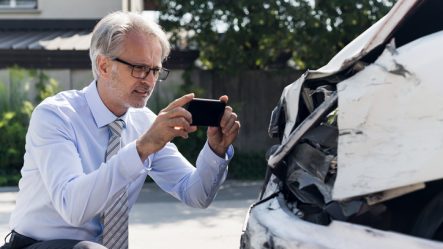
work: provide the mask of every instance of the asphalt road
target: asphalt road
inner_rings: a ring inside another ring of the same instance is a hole
[[[248,208],[258,196],[262,182],[250,182],[226,181],[220,190],[211,206],[206,209],[198,209],[187,207],[159,189],[155,184],[150,183],[145,185],[136,204],[133,208],[130,218],[129,237],[130,249],[170,249],[175,248],[188,249],[224,249],[239,248],[240,237],[243,224]],[[0,188],[0,240],[9,232],[8,224],[9,215],[14,207],[17,188]]]

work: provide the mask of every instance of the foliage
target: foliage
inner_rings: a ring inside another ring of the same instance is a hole
[[[10,69],[9,68],[10,80],[9,84],[5,83],[0,83],[0,142],[0,155],[2,155],[0,162],[0,185],[15,185],[18,181],[20,177],[19,172],[23,164],[23,157],[25,149],[25,137],[30,117],[35,105],[29,99],[29,95],[30,87],[35,81],[37,94],[36,103],[39,103],[44,97],[52,95],[57,92],[57,84],[54,80],[50,79],[40,71],[33,70],[31,71],[15,67]]]
[[[262,1],[248,0],[229,1],[225,0],[212,1],[198,0],[159,0],[160,23],[167,31],[172,33],[171,41],[179,46],[185,46],[199,49],[200,53],[199,59],[203,68],[210,69],[219,69],[234,72],[245,69],[264,69],[269,68],[276,64],[280,58],[291,57],[294,64],[298,69],[316,68],[324,64],[343,47],[387,12],[396,0],[359,0],[351,1],[329,0],[266,0]]]
[[[229,171],[228,178],[231,179],[254,180],[260,180],[264,179],[266,171],[266,167],[267,163],[265,157],[265,153],[253,152],[247,153],[243,152],[237,148],[235,150],[235,154],[232,160],[229,165]]]
[[[30,70],[31,77],[35,78],[37,80],[36,87],[38,89],[38,93],[36,97],[36,100],[38,103],[51,96],[58,92],[58,83],[55,79],[51,78],[47,75],[41,71],[33,70],[31,72]]]
[[[2,156],[2,160],[0,160],[0,173],[12,172],[17,173],[19,170],[23,161],[22,156],[23,156],[25,135],[30,113],[34,107],[27,99],[27,92],[29,88],[29,82],[25,82],[25,74],[15,67],[10,70],[10,79],[9,89],[6,88],[6,84],[2,84],[0,91],[2,101],[0,109],[0,142],[2,145],[0,148],[0,153]]]

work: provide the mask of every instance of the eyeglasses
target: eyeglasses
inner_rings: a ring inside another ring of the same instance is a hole
[[[111,59],[113,60],[129,66],[132,67],[131,75],[136,78],[141,79],[145,79],[149,74],[151,72],[156,80],[158,81],[162,81],[166,79],[169,73],[169,70],[165,68],[159,67],[151,67],[153,68],[143,65],[135,65],[121,59],[117,57]]]

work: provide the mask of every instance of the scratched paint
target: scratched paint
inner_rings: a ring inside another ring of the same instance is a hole
[[[441,156],[443,152],[443,102],[441,96],[443,89],[439,75],[443,61],[443,50],[438,49],[443,43],[443,32],[438,32],[431,35],[424,37],[399,48],[393,53],[392,48],[388,49],[373,63],[352,77],[338,84],[338,94],[339,98],[338,111],[339,140],[338,151],[338,174],[333,191],[333,198],[338,200],[437,179],[443,178],[443,167],[441,167]]]

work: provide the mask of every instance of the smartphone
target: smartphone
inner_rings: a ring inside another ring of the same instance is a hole
[[[192,121],[191,125],[200,126],[208,126],[219,127],[225,108],[226,104],[225,103],[215,99],[209,99],[195,98],[187,104],[186,109],[191,113],[192,117]]]

